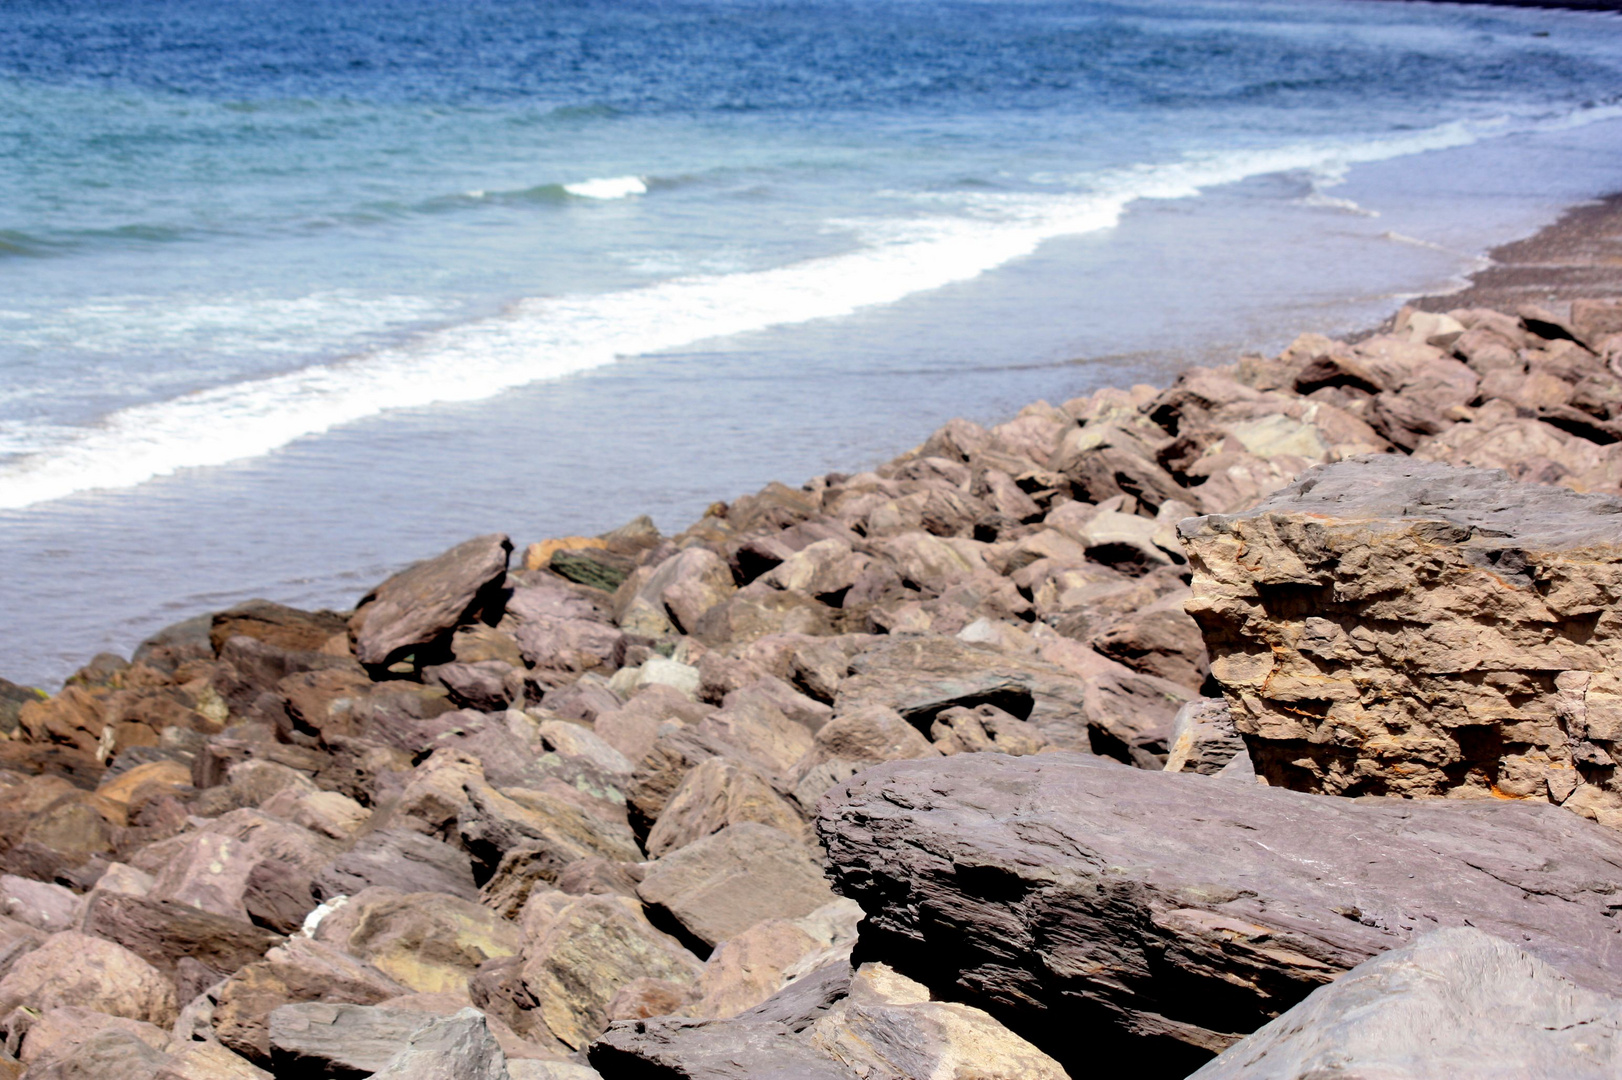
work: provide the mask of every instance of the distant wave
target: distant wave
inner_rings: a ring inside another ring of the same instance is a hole
[[[621,176],[619,177],[590,179],[583,181],[563,185],[563,190],[571,195],[584,198],[603,200],[618,199],[647,193],[648,187],[644,179],[637,176]]]
[[[64,444],[0,465],[0,508],[18,508],[88,490],[126,487],[188,467],[222,464],[263,455],[297,439],[390,410],[485,398],[507,389],[608,364],[618,358],[686,346],[705,339],[843,315],[972,278],[1031,253],[1049,238],[1108,229],[1137,199],[1178,199],[1249,177],[1292,170],[1320,171],[1462,145],[1511,132],[1617,118],[1622,110],[1614,106],[1532,122],[1457,123],[1360,142],[1301,144],[1273,149],[1192,155],[1183,160],[1074,179],[1091,190],[1065,194],[939,193],[930,198],[951,211],[913,219],[862,220],[836,223],[852,231],[859,246],[851,251],[766,270],[686,277],[610,294],[524,300],[500,316],[426,333],[410,344],[276,376],[230,384],[113,413]]]

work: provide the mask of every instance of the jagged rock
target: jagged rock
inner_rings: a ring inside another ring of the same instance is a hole
[[[202,1042],[175,1049],[170,1058],[156,1074],[153,1080],[274,1080],[271,1074],[255,1066],[250,1062],[215,1042]]]
[[[1622,500],[1516,483],[1503,474],[1378,455],[1316,469],[1251,512],[1184,523],[1197,575],[1190,611],[1204,628],[1218,679],[1260,775],[1273,785],[1340,794],[1488,796],[1562,802],[1587,815],[1622,827],[1622,783],[1614,779],[1613,756],[1622,749]]]
[[[589,1060],[605,1077],[636,1076],[674,1080],[853,1080],[853,1072],[810,1045],[801,1034],[847,992],[852,974],[848,963],[835,962],[799,980],[756,1007],[724,1020],[704,1020],[670,1017],[616,1023],[588,1049]]]
[[[307,1002],[279,1006],[269,1016],[270,1062],[278,1075],[316,1076],[360,1080],[387,1066],[413,1034],[433,1021],[431,1016],[422,1013],[375,1006]]]
[[[416,564],[386,580],[362,599],[348,625],[355,642],[355,655],[362,664],[376,666],[392,662],[402,654],[444,644],[457,625],[467,621],[494,599],[490,594],[503,583],[512,546],[507,536],[496,534],[471,539],[438,556]]]
[[[59,1005],[80,1006],[104,1013],[165,1026],[172,1024],[178,1012],[174,985],[163,974],[137,954],[117,944],[73,930],[52,934],[36,949],[19,958],[0,982],[0,1017],[23,1004],[35,1009],[49,1009]]]
[[[869,963],[857,970],[847,996],[811,1025],[808,1033],[811,1044],[843,1064],[859,1077],[930,1077],[948,1075],[986,1080],[1070,1080],[1058,1062],[978,1008],[961,1004],[931,1001],[928,989],[883,965]]]
[[[970,752],[997,752],[1020,756],[1039,752],[1050,744],[1036,727],[988,704],[983,704],[971,709],[957,707],[943,711],[932,722],[930,736],[937,748],[944,754]]]
[[[640,572],[632,574],[621,587],[615,600],[620,612],[618,620],[620,627],[627,632],[653,638],[665,636],[673,630],[691,633],[706,612],[732,595],[736,590],[730,567],[717,555],[705,547],[691,547],[670,556],[639,581]]]
[[[261,599],[252,599],[213,615],[210,620],[209,641],[214,653],[218,654],[229,639],[240,636],[251,638],[282,649],[299,652],[319,652],[333,638],[346,632],[345,617],[326,611],[308,612]]]
[[[767,919],[720,943],[709,957],[695,989],[698,997],[688,1015],[725,1019],[763,1003],[795,979],[819,967],[848,956],[857,938],[857,925],[863,916],[860,908],[850,900],[839,899],[797,919]]]
[[[0,1024],[7,1048],[22,1065],[49,1068],[55,1062],[68,1057],[89,1038],[105,1030],[115,1030],[134,1037],[154,1050],[163,1051],[170,1043],[169,1033],[151,1023],[105,1013],[74,1005],[63,1005],[43,1010],[23,1007],[11,1012]]]
[[[1432,932],[1361,964],[1232,1047],[1197,1072],[1190,1080],[1285,1080],[1318,1075],[1396,1076],[1438,1080],[1464,1075],[1483,1078],[1559,1077],[1580,1080],[1615,1076],[1622,1065],[1622,1000],[1582,989],[1554,967],[1511,944],[1466,926]]]
[[[326,900],[338,895],[354,895],[371,886],[380,886],[400,890],[444,893],[466,900],[477,900],[479,895],[474,879],[471,861],[466,852],[440,840],[402,828],[390,828],[366,834],[347,852],[337,857],[315,876],[315,885],[319,899]]]
[[[1205,644],[1199,627],[1187,613],[1184,605],[1190,594],[1187,590],[1179,590],[1113,622],[1092,640],[1093,647],[1102,654],[1136,671],[1153,675],[1190,688],[1200,688],[1209,670]]]
[[[406,989],[365,963],[347,955],[332,945],[297,936],[268,951],[263,960],[246,966],[234,973],[219,991],[212,1026],[222,1045],[259,1065],[270,1063],[269,1015],[284,1004],[307,1001],[338,1003],[373,1004],[407,993]]]
[[[667,914],[690,935],[709,948],[767,918],[792,918],[805,915],[834,899],[811,849],[790,835],[765,825],[746,821],[728,826],[715,834],[696,841],[655,861],[638,887],[638,895],[653,908]]]
[[[465,708],[494,712],[504,710],[515,702],[521,702],[523,697],[523,670],[498,659],[473,663],[451,663],[426,667],[422,673],[425,681],[443,687],[457,704]]]
[[[736,823],[750,821],[777,828],[788,835],[809,838],[801,815],[748,765],[725,758],[713,758],[703,762],[686,774],[649,834],[646,843],[647,854],[654,859]]]
[[[136,1035],[118,1028],[110,1027],[96,1032],[58,1056],[53,1055],[37,1062],[28,1069],[27,1076],[41,1080],[93,1080],[104,1077],[117,1077],[121,1080],[152,1080],[167,1061],[168,1055],[148,1044]]]
[[[430,1022],[409,1036],[406,1045],[381,1069],[372,1075],[376,1080],[443,1080],[449,1076],[460,1080],[510,1080],[505,1056],[481,1013],[469,1007],[451,1017],[432,1018]]]
[[[692,1002],[693,994],[691,986],[657,978],[642,977],[632,981],[619,989],[606,1007],[609,1022],[631,1019],[639,1019],[676,1013]]]
[[[592,731],[633,763],[640,762],[652,748],[664,723],[693,724],[715,710],[715,706],[691,701],[675,687],[655,685],[642,688],[621,707],[597,714]]]
[[[251,921],[246,902],[250,876],[257,865],[269,859],[294,865],[307,875],[315,874],[331,857],[336,844],[305,829],[276,819],[251,808],[229,812],[195,831],[146,846],[134,858],[134,866],[153,874],[156,880],[149,896],[156,900],[173,900],[245,922]]]
[[[1432,928],[1467,924],[1517,941],[1589,988],[1615,993],[1622,975],[1606,961],[1622,837],[1549,806],[1530,802],[1342,800],[1191,775],[1137,771],[1077,754],[1045,754],[1018,759],[970,753],[941,760],[894,762],[875,767],[823,801],[817,823],[837,887],[864,908],[862,950],[938,990],[985,1008],[1077,1071],[1085,1062],[1126,1052],[1145,1076],[1180,1076],[1356,964]]]
[[[1174,721],[1171,750],[1165,767],[1167,772],[1190,772],[1210,775],[1221,771],[1237,756],[1249,757],[1231,717],[1226,698],[1201,698],[1184,705]]]
[[[513,788],[500,791],[480,781],[463,786],[469,802],[458,820],[458,831],[473,860],[476,876],[493,877],[503,862],[521,852],[541,880],[553,880],[566,864],[589,856],[635,862],[641,855],[632,832],[624,823],[584,812],[579,805],[547,791]]]
[[[283,940],[279,933],[171,900],[106,893],[95,897],[86,908],[83,930],[123,946],[160,970],[172,975],[180,959],[189,957],[217,972],[231,972],[258,959]],[[306,899],[299,921],[314,903]]]
[[[574,897],[559,893],[538,893],[532,896],[523,914],[525,939],[521,964],[514,973],[521,981],[522,990],[548,1033],[573,1049],[583,1048],[608,1025],[607,1007],[621,988],[638,978],[657,978],[681,985],[691,984],[699,975],[700,962],[678,943],[649,923],[637,902],[628,898],[600,896]]]
[[[514,924],[479,904],[440,893],[422,892],[404,893],[374,886],[350,898],[349,902],[321,922],[314,939],[335,945],[369,964],[404,987],[422,994],[465,990],[470,975],[487,959],[517,954],[521,944],[521,934]]]

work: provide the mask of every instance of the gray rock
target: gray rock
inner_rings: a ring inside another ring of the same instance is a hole
[[[1404,1080],[1517,1080],[1534,1077],[1594,1080],[1622,1075],[1622,1000],[1581,989],[1554,967],[1507,942],[1466,926],[1432,932],[1358,966],[1231,1048],[1194,1074],[1193,1080],[1295,1080],[1300,1077],[1337,1076],[1400,1077]]]
[[[493,598],[487,595],[502,586],[512,546],[506,535],[494,534],[469,540],[432,559],[420,562],[386,580],[362,599],[349,623],[359,661],[370,666],[390,663],[400,655],[437,644]]]
[[[504,1053],[489,1030],[483,1013],[468,1007],[450,1017],[435,1017],[411,1036],[405,1047],[383,1068],[373,1074],[374,1080],[510,1080]]]
[[[969,753],[936,761],[899,761],[877,766],[823,799],[817,823],[838,890],[863,905],[863,957],[884,960],[948,997],[980,1005],[1074,1069],[1103,1051],[1130,1053],[1145,1075],[1180,1076],[1343,972],[1430,929],[1469,924],[1519,943],[1593,990],[1622,990],[1622,970],[1604,960],[1615,947],[1616,884],[1622,869],[1622,837],[1545,804],[1490,801],[1341,800],[1182,774],[1128,770],[1080,755],[1048,754],[1022,758]]]
[[[431,1022],[432,1016],[421,1012],[362,1005],[306,1002],[280,1006],[270,1014],[269,1022],[271,1066],[278,1076],[324,1077],[359,1080],[387,1066],[411,1036]]]
[[[741,822],[693,842],[654,862],[638,888],[639,897],[657,910],[662,910],[709,948],[767,918],[794,918],[808,914],[835,899],[809,846],[778,830],[755,822]]]

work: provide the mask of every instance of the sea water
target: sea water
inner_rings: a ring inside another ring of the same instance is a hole
[[[678,0],[586,2],[318,0],[10,0],[0,23],[0,676],[51,685],[100,648],[123,651],[164,623],[253,596],[344,608],[387,572],[481,531],[531,538],[603,530],[646,510],[669,530],[764,481],[867,467],[906,448],[953,414],[993,423],[1029,401],[1172,377],[1180,367],[1278,347],[1303,328],[1338,332],[1376,323],[1410,295],[1456,285],[1488,247],[1544,224],[1571,203],[1622,188],[1622,18],[1609,15],[1367,0],[988,0]]]

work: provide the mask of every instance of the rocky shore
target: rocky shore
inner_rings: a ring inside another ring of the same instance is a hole
[[[0,1077],[250,1078],[1060,1078],[1125,1063],[1144,1076],[1616,1076],[1622,1057],[1622,301],[1556,295],[1509,308],[1405,309],[1385,331],[1351,343],[1305,334],[1280,354],[1026,410],[991,429],[959,419],[882,468],[744,495],[670,537],[642,518],[603,536],[550,538],[516,552],[507,536],[480,536],[387,579],[346,612],[302,611],[259,600],[184,621],[124,657],[98,656],[54,696],[0,682]]]

